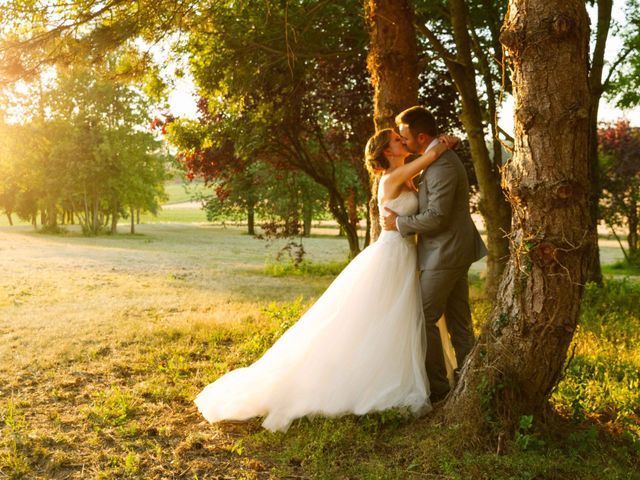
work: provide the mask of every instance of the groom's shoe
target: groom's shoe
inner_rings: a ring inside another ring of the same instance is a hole
[[[434,407],[438,404],[443,402],[446,398],[450,392],[450,390],[447,390],[447,391],[439,393],[431,393],[430,397],[430,401],[431,403]]]

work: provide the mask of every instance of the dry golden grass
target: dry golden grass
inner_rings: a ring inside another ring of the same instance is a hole
[[[626,365],[614,367],[603,345],[590,346],[587,336],[577,334],[576,373],[564,380],[553,398],[569,415],[618,412],[612,427],[567,423],[555,439],[539,442],[537,430],[523,432],[535,446],[521,451],[514,442],[508,455],[498,456],[489,451],[465,451],[456,432],[429,419],[409,420],[393,411],[372,415],[296,421],[287,434],[272,434],[261,429],[258,421],[207,425],[191,403],[199,390],[226,371],[252,363],[330,282],[332,276],[267,276],[264,266],[279,247],[248,237],[241,229],[207,225],[159,224],[140,226],[140,234],[87,238],[74,233],[61,236],[40,235],[27,226],[0,228],[0,478],[51,479],[359,478],[520,479],[617,479],[640,478],[638,430],[625,425],[636,417],[637,326],[621,327],[638,319],[622,308],[617,329],[609,329],[599,318],[611,309],[606,298],[592,307],[583,327],[607,344],[610,333],[625,335],[616,344]],[[321,236],[303,241],[310,261],[322,263],[342,261],[348,253],[345,239]],[[476,298],[472,307],[477,322],[486,317],[491,305]],[[622,286],[616,304],[636,291]],[[588,382],[595,382],[596,395],[583,391]],[[609,390],[618,392],[622,401],[611,403]],[[600,298],[596,290],[590,293],[593,302]]]
[[[248,362],[253,352],[226,355],[237,339],[241,344],[249,326],[254,329],[266,321],[262,310],[270,302],[289,302],[299,297],[314,298],[329,284],[331,277],[275,278],[263,275],[264,265],[278,248],[242,234],[242,230],[180,225],[140,226],[141,235],[89,238],[73,234],[57,237],[33,233],[29,227],[0,228],[0,373],[0,408],[3,437],[0,447],[0,476],[32,478],[110,478],[115,475],[148,478],[192,477],[198,471],[235,477],[234,470],[260,470],[258,463],[237,464],[234,429],[218,430],[206,427],[190,401],[200,388],[229,367],[229,362]],[[346,243],[343,239],[305,239],[310,260],[325,261],[345,259]],[[210,356],[211,346],[220,341],[218,365]],[[246,423],[241,429],[256,427]]]

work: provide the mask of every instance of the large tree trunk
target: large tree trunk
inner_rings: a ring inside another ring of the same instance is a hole
[[[447,66],[461,99],[462,105],[461,121],[467,134],[480,192],[479,210],[483,217],[486,229],[488,251],[485,288],[488,298],[494,298],[509,255],[509,241],[508,236],[511,226],[511,208],[502,191],[500,166],[493,162],[486,143],[483,112],[476,84],[476,71],[472,58],[473,41],[470,34],[469,13],[464,0],[452,0],[448,3],[456,51],[454,55],[426,25],[420,25],[421,30]]]
[[[501,38],[509,54],[513,75],[515,107],[515,137],[514,155],[505,169],[505,183],[513,211],[511,256],[501,283],[496,305],[479,341],[463,367],[461,378],[443,411],[451,423],[463,423],[471,439],[490,434],[511,436],[519,417],[526,414],[540,414],[552,389],[559,378],[577,323],[581,298],[590,256],[595,240],[589,218],[588,140],[589,94],[587,79],[588,18],[583,0],[510,0]]]
[[[365,4],[366,16],[370,34],[370,47],[368,55],[368,68],[374,88],[374,122],[376,131],[395,126],[394,117],[403,110],[417,104],[418,100],[418,60],[412,8],[408,0],[367,0]],[[371,181],[372,195],[369,205],[371,240],[375,241],[381,232],[377,199],[378,177],[373,177]]]
[[[599,204],[601,188],[600,181],[600,173],[598,155],[598,115],[600,99],[604,90],[602,79],[604,64],[604,55],[610,27],[613,0],[598,0],[598,18],[596,30],[596,41],[591,61],[589,74],[590,106],[589,129],[589,171],[591,190],[589,209],[591,222],[590,228],[594,230],[596,237],[599,220]],[[601,284],[602,276],[598,246],[596,245],[592,252],[592,257],[590,261],[587,280]]]
[[[8,211],[5,212],[5,213],[8,220],[10,226],[13,226],[12,215],[12,213]]]

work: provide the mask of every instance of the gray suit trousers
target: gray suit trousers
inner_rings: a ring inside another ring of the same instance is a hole
[[[420,277],[427,341],[427,347],[425,364],[432,395],[439,396],[445,395],[450,388],[446,374],[446,370],[440,334],[436,323],[444,313],[453,346],[455,350],[458,367],[461,368],[466,357],[473,347],[475,341],[470,313],[469,298],[468,272],[470,265],[460,268],[437,270],[421,270]]]

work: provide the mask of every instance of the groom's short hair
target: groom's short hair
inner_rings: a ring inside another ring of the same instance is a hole
[[[413,135],[416,136],[420,133],[425,133],[431,137],[437,137],[439,133],[435,119],[432,113],[422,106],[415,106],[407,109],[398,114],[395,119],[397,125],[406,124]]]

